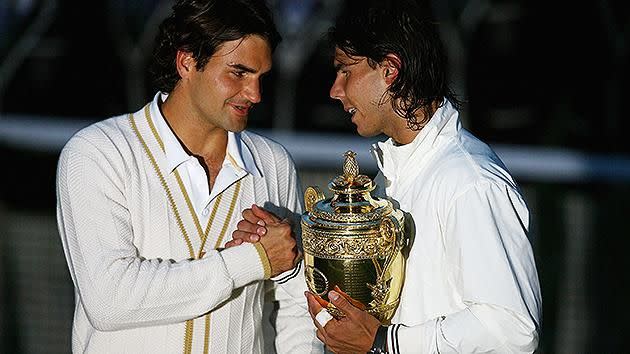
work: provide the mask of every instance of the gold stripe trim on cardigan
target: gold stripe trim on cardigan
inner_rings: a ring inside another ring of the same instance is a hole
[[[206,235],[204,231],[201,227],[198,217],[195,211],[189,196],[184,186],[180,175],[176,169],[174,172],[176,179],[185,199],[187,206],[192,217],[199,236],[203,243],[205,243],[204,239]],[[159,135],[155,126],[152,119],[151,120],[149,105],[146,105],[144,111],[145,117],[154,136],[163,152],[165,151],[165,149],[163,141]],[[212,221],[212,218],[209,218],[207,226],[205,231],[207,232]],[[216,203],[220,203],[220,199],[218,199]]]
[[[203,352],[204,354],[208,354],[209,352],[209,344],[210,324],[210,315],[208,314],[205,318],[205,328],[204,335]]]
[[[231,218],[234,211],[240,190],[241,184],[241,180],[238,180],[235,186],[235,190],[230,205],[227,217],[226,216],[226,221],[229,221]],[[218,238],[215,244],[215,249],[216,249],[221,245],[229,224],[226,222],[223,226],[221,230]]]
[[[258,242],[257,243],[253,243],[260,258],[263,265],[264,273],[264,278],[268,280],[271,276],[271,265],[265,250],[263,246]]]
[[[203,254],[203,250],[211,227],[222,199],[223,193],[219,194],[214,204],[213,210],[209,218],[206,228],[202,231],[199,220],[185,187],[178,172],[174,171],[180,190],[183,195],[198,232],[201,242],[197,257],[195,255],[189,238],[182,221],[176,204],[169,189],[165,179],[159,168],[155,159],[148,146],[142,137],[135,123],[134,117],[130,113],[130,121],[135,132],[149,157],[167,195],[172,208],[178,221],[178,225],[183,234],[191,254],[191,258],[201,258]],[[233,214],[238,197],[240,193],[241,180],[238,180],[235,184],[234,190],[226,218],[224,222],[215,245],[214,249],[218,248],[222,242]],[[187,354],[191,353],[193,336],[194,320],[187,320],[186,325],[184,345],[184,353]],[[162,151],[165,150],[163,142],[159,135],[151,118],[149,103],[144,109],[145,118],[156,140]],[[204,354],[209,352],[210,312],[205,317]]]
[[[177,223],[188,247],[190,257],[195,259],[195,253],[183,223],[177,207],[175,203],[170,190],[163,175],[160,170],[154,157],[145,141],[137,128],[133,114],[129,114],[129,118],[133,129],[144,148],[159,179],[167,195],[168,200],[175,215]],[[192,344],[193,328],[194,324],[193,320],[187,320],[185,324],[184,347],[183,354],[190,354],[192,349]],[[148,104],[145,109],[149,107]]]
[[[194,327],[194,321],[192,320],[187,320],[185,324],[184,347],[183,353],[186,354],[191,354],[192,350],[193,331]]]
[[[151,153],[148,146],[139,131],[136,124],[134,119],[133,114],[129,114],[129,119],[132,127],[134,131],[141,143],[150,160],[153,167],[167,195],[167,198],[173,209],[177,223],[184,238],[190,255],[193,259],[195,254],[191,243],[178,210],[171,192],[167,184],[165,179],[160,170],[154,157]]]
[[[211,222],[208,222],[202,239],[201,244],[199,249],[198,258],[202,258],[203,252],[211,226]],[[222,198],[223,194],[219,194],[216,200],[211,213],[209,220],[214,220],[216,214],[218,210],[218,206],[220,205]],[[229,211],[228,216],[224,225],[231,219],[231,211]],[[233,198],[238,194],[238,190],[233,196]],[[218,248],[218,245],[213,248]]]

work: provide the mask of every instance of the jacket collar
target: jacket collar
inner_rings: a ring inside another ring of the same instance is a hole
[[[441,138],[454,136],[461,128],[457,111],[447,99],[444,104],[438,108],[427,124],[418,134],[411,143],[404,145],[396,145],[392,138],[390,138],[383,142],[378,142],[372,145],[372,153],[376,160],[379,169],[388,180],[395,181],[403,174],[408,175],[408,168],[412,166],[416,169],[419,161],[429,153],[432,148],[439,144]]]

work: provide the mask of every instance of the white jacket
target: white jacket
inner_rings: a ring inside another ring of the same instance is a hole
[[[380,193],[384,193],[404,211],[410,214],[415,230],[407,263],[405,280],[400,303],[388,331],[388,346],[391,353],[531,353],[537,347],[541,310],[541,301],[538,278],[531,246],[528,240],[529,212],[516,184],[501,161],[489,147],[461,127],[457,111],[446,101],[410,145],[395,146],[392,140],[375,144],[373,151],[381,171],[376,178]]]

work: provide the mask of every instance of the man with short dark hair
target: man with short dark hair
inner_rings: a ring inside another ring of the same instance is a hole
[[[226,236],[235,229],[242,209],[257,203],[288,217],[302,210],[295,165],[283,147],[261,136],[245,131],[249,112],[261,99],[261,79],[271,69],[272,52],[280,38],[265,3],[259,0],[216,1],[212,0],[183,0],[174,5],[172,14],[161,24],[156,46],[152,72],[159,91],[151,102],[137,112],[104,120],[82,130],[72,137],[60,155],[57,183],[59,231],[75,288],[76,304],[72,336],[73,352],[150,353],[262,353],[264,349],[262,309],[265,292],[270,286],[279,305],[276,320],[276,348],[278,352],[308,353],[321,351],[321,345],[315,337],[303,294],[305,287],[294,235],[288,222],[280,220],[266,224],[271,236],[256,244],[243,244],[225,248]],[[273,283],[262,281],[273,277]]]
[[[330,31],[329,37],[335,48],[336,77],[329,96],[340,101],[362,136],[388,135],[389,140],[375,144],[373,151],[380,171],[375,181],[379,188],[376,192],[389,198],[408,215],[410,238],[405,278],[399,305],[389,326],[381,326],[376,318],[354,306],[336,291],[329,291],[328,298],[348,316],[338,320],[319,315],[324,309],[311,293],[306,293],[318,336],[334,353],[531,353],[537,348],[541,308],[539,284],[532,250],[528,237],[529,212],[517,185],[502,162],[487,145],[462,128],[457,110],[458,102],[448,86],[445,55],[428,2],[408,0],[384,1],[369,0],[351,3]],[[256,223],[267,215],[259,210],[244,211],[246,218],[235,235],[245,240],[248,233],[257,233]]]

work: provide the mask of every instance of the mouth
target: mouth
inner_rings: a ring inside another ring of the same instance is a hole
[[[235,111],[238,115],[244,116],[248,115],[249,110],[251,109],[251,105],[243,105],[231,104],[231,106]]]
[[[354,115],[357,111],[357,109],[353,107],[352,107],[348,109],[347,108],[347,112],[352,116],[354,116]]]

